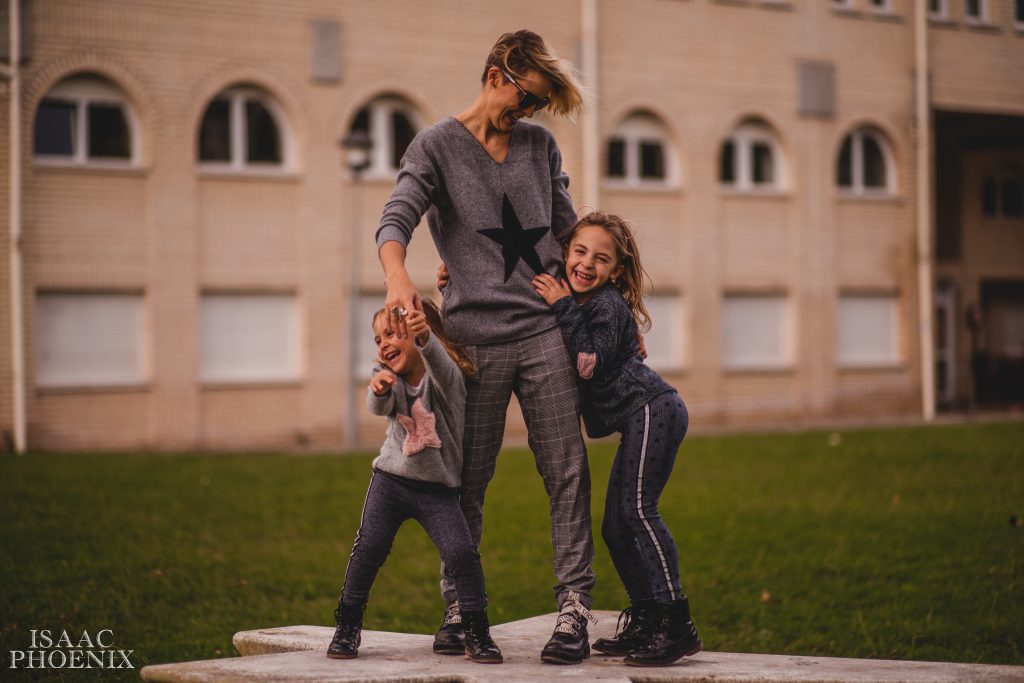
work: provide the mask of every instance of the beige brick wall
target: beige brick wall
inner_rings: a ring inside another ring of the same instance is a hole
[[[32,62],[26,66],[22,129],[31,132],[34,110],[45,93],[65,76],[83,70],[103,74],[124,90],[140,122],[142,165],[128,172],[44,167],[32,162],[31,134],[24,135],[24,225],[30,440],[33,448],[206,449],[295,448],[336,449],[343,445],[345,411],[358,410],[362,443],[379,441],[383,424],[348,402],[348,281],[353,261],[364,293],[384,292],[372,234],[393,180],[369,178],[357,189],[345,173],[337,145],[359,108],[378,94],[393,93],[411,101],[427,125],[460,111],[476,96],[485,52],[499,33],[529,24],[569,59],[579,60],[580,2],[489,3],[472,9],[450,2],[178,2],[119,0],[36,0]],[[794,0],[779,7],[756,1],[648,0],[632,3],[597,1],[600,76],[593,105],[602,144],[621,119],[636,108],[654,112],[665,126],[681,169],[678,188],[650,191],[601,186],[600,205],[634,219],[655,290],[680,294],[688,359],[682,371],[667,377],[682,389],[696,426],[916,413],[919,409],[913,202],[915,181],[912,112],[913,30],[910,0],[895,0],[893,16],[876,17],[862,1],[856,12],[836,12],[823,0]],[[146,385],[119,391],[33,390],[34,296],[41,288],[144,291],[151,362]],[[206,291],[270,291],[295,293],[303,322],[303,374],[298,382],[250,386],[204,386],[199,382],[199,297]],[[276,177],[211,173],[196,169],[196,137],[205,106],[222,89],[243,82],[269,92],[284,113],[294,154],[294,166]],[[995,30],[933,25],[934,98],[943,105],[1024,112],[1024,52],[1001,2]],[[785,291],[794,311],[795,366],[780,372],[726,372],[721,368],[720,307],[725,291]],[[849,289],[898,293],[902,317],[900,366],[881,370],[840,370],[835,363],[836,296]],[[784,191],[770,196],[742,195],[719,187],[719,146],[739,122],[752,115],[768,123],[776,133],[788,176]],[[880,200],[842,198],[835,190],[835,163],[843,136],[862,123],[882,129],[892,150],[897,182],[896,196]],[[796,65],[803,59],[835,65],[837,114],[825,120],[798,115]],[[342,25],[342,81],[318,84],[310,79],[309,21],[334,18]],[[582,127],[573,122],[545,119],[559,140],[577,203],[582,201]],[[408,263],[418,287],[430,293],[438,260],[424,223],[413,240]],[[11,424],[9,353],[0,360],[0,430]],[[0,333],[7,339],[10,320],[6,276],[0,284]],[[521,439],[523,425],[512,407],[509,434]]]

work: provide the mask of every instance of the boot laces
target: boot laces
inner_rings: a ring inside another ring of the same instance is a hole
[[[631,607],[627,607],[619,615],[616,626],[616,638],[633,636],[635,632],[639,630],[639,625],[633,616]]]
[[[568,634],[577,637],[588,620],[595,624],[599,621],[581,602],[579,594],[573,591],[568,596],[556,621],[555,632]]]
[[[462,617],[458,601],[456,601],[447,606],[443,620],[442,627],[445,626],[462,623]]]

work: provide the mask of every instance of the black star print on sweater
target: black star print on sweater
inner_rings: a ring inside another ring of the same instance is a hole
[[[493,240],[502,246],[505,270],[504,281],[507,282],[519,261],[523,261],[533,269],[536,274],[544,272],[540,259],[535,249],[537,243],[550,228],[550,226],[543,226],[524,230],[507,196],[503,193],[502,204],[502,228],[485,229],[478,232]]]

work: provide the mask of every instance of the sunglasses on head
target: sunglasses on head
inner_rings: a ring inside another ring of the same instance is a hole
[[[520,95],[519,108],[525,110],[535,106],[535,111],[539,111],[550,105],[550,98],[541,98],[531,92],[527,91],[520,86],[510,74],[503,69],[499,69],[502,73],[514,86],[518,91]]]

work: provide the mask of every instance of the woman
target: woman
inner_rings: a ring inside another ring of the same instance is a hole
[[[569,116],[582,110],[583,96],[569,69],[537,34],[524,30],[500,36],[485,61],[478,98],[464,111],[420,132],[408,147],[393,193],[385,206],[376,239],[387,284],[386,308],[400,334],[407,334],[403,312],[423,307],[405,267],[406,246],[423,215],[427,215],[431,235],[451,278],[444,290],[444,311],[451,339],[466,345],[479,371],[467,384],[462,506],[475,541],[481,540],[484,496],[502,443],[506,408],[514,391],[521,405],[531,448],[549,496],[556,582],[554,592],[560,611],[553,635],[542,651],[543,662],[576,663],[589,656],[587,625],[593,583],[589,472],[579,424],[579,401],[574,369],[552,312],[530,285],[535,275],[561,273],[562,244],[576,220],[558,145],[546,129],[521,121],[547,106],[554,115]],[[461,654],[464,648],[454,585],[447,574],[442,578],[442,593],[449,607],[434,643],[435,652]]]

